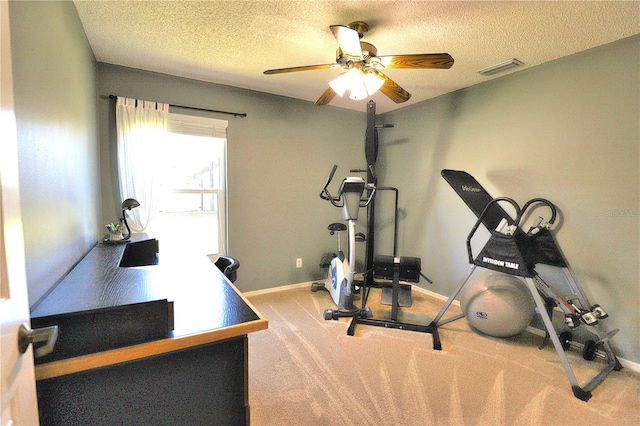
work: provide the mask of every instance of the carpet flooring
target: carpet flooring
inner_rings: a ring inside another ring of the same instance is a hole
[[[509,339],[485,337],[471,330],[464,319],[449,323],[439,329],[443,349],[433,350],[431,334],[360,325],[353,336],[346,335],[350,320],[324,321],[322,312],[333,305],[328,292],[311,292],[307,285],[265,294],[248,295],[248,299],[269,321],[269,328],[249,335],[249,401],[251,409],[251,424],[257,426],[298,425],[622,425],[640,425],[640,376],[625,369],[611,372],[604,381],[592,391],[593,397],[587,402],[575,398],[561,363],[551,343],[542,350],[537,349],[542,338],[527,332]],[[444,302],[414,289],[412,307],[400,309],[399,322],[428,325]],[[584,384],[603,367],[602,361],[584,361],[578,352],[569,350],[568,357],[580,384]],[[373,289],[369,301],[376,318],[389,319],[390,306],[380,305],[380,290]],[[459,308],[452,305],[444,318],[459,313]]]

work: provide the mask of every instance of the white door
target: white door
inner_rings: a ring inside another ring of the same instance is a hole
[[[1,109],[0,114],[0,351],[1,367],[0,371],[1,425],[39,425],[32,349],[31,344],[25,354],[20,354],[17,343],[19,326],[23,323],[29,324],[29,311],[25,269],[22,227],[20,216],[20,207],[18,181],[16,124],[14,115],[11,52],[9,29],[8,0],[0,0],[0,75],[1,79],[0,92]]]

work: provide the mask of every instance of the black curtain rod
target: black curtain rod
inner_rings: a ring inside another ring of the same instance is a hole
[[[240,113],[224,111],[208,109],[179,105],[175,105],[171,104],[169,105],[178,108],[193,110],[207,112],[217,113],[221,114],[232,115],[235,117],[245,117],[248,115],[245,113]],[[117,95],[109,95],[108,98],[111,99],[117,99]]]

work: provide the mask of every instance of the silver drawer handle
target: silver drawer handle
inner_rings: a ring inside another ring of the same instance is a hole
[[[20,353],[24,354],[31,343],[46,342],[46,344],[36,349],[34,347],[34,357],[37,358],[50,354],[53,350],[58,336],[58,325],[46,327],[33,330],[29,328],[27,324],[23,323],[20,327],[18,337],[18,348]]]

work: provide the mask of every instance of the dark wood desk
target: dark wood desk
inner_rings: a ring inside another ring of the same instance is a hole
[[[107,245],[98,243],[32,313],[32,324],[37,324],[39,318],[49,318],[74,312],[79,315],[86,311],[88,319],[95,310],[158,299],[167,299],[173,303],[173,329],[166,337],[146,342],[93,353],[35,363],[39,408],[42,425],[97,424],[249,424],[248,385],[248,333],[268,328],[268,322],[237,290],[204,255],[190,255],[180,248],[160,247],[158,265],[120,269],[117,265],[125,245]]]

